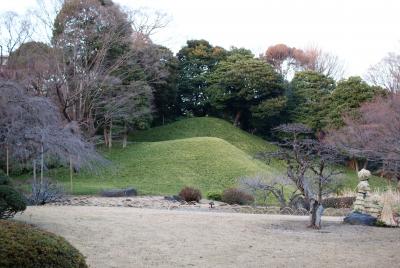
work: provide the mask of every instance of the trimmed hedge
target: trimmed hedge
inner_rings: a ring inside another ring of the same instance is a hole
[[[356,197],[328,197],[330,198],[326,198],[322,201],[322,205],[326,208],[338,208],[336,209],[343,208],[351,208],[353,204],[355,201]]]
[[[207,194],[207,198],[211,200],[217,201],[221,201],[222,199],[222,193],[220,192],[208,192]]]
[[[8,218],[12,217],[17,213],[25,210],[26,208],[27,203],[25,198],[17,191],[10,186],[6,185],[0,185],[0,219]]]
[[[50,268],[54,267],[61,268],[84,268],[88,267],[82,254],[63,238],[41,230],[29,225],[4,220],[0,220],[0,267],[21,268],[19,267],[30,268]]]

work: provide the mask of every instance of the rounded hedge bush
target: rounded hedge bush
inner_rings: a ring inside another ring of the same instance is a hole
[[[251,195],[239,189],[235,188],[229,188],[224,191],[222,195],[222,201],[229,204],[248,205],[254,203],[254,197]]]
[[[222,199],[222,193],[220,192],[211,192],[213,191],[207,193],[207,198],[211,200],[217,201],[221,201]]]
[[[20,267],[29,268],[48,268],[52,267],[63,268],[80,268],[87,267],[85,259],[81,253],[71,245],[63,238],[41,230],[29,225],[4,220],[0,220],[0,267],[7,267],[14,268]]]
[[[198,202],[201,200],[202,196],[200,190],[193,188],[189,187],[185,187],[180,191],[179,196],[181,198],[187,202],[189,202],[193,201]]]
[[[20,212],[25,210],[26,208],[27,203],[25,197],[23,196],[17,191],[10,186],[6,185],[0,185],[0,219],[13,217],[16,213]]]

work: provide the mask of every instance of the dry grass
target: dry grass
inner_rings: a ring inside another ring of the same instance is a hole
[[[370,193],[371,195],[372,200],[382,205],[385,203],[385,199],[389,203],[394,211],[400,214],[400,192],[396,190],[390,189],[384,191],[379,190],[375,190]],[[345,196],[348,197],[352,197],[356,196],[357,193],[355,191],[347,190],[340,194],[341,197]],[[337,197],[339,196],[334,196]]]

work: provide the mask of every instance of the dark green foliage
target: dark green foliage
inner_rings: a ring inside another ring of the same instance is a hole
[[[9,177],[5,174],[4,173],[1,169],[0,171],[0,186],[3,185],[10,185],[11,183],[11,181]]]
[[[326,126],[326,121],[325,121],[328,111],[327,103],[329,97],[335,86],[335,81],[331,78],[319,73],[311,71],[297,72],[289,85],[288,100],[288,112],[292,121],[305,124],[316,130],[320,130]]]
[[[342,117],[345,114],[353,115],[356,113],[356,109],[359,108],[362,103],[372,99],[376,96],[384,94],[384,90],[379,87],[369,85],[359,77],[350,77],[347,79],[339,81],[335,89],[331,95],[328,100],[329,106],[329,112],[326,119],[326,124],[330,126],[335,128],[343,126],[344,123]]]
[[[235,125],[239,125],[245,129],[261,128],[270,127],[273,119],[280,115],[286,104],[286,100],[284,93],[283,79],[270,65],[259,59],[253,58],[253,56],[239,51],[236,53],[232,52],[231,55],[217,64],[214,71],[209,75],[208,80],[209,85],[207,92],[211,106],[222,115],[228,116],[234,121]]]
[[[351,208],[355,200],[355,197],[331,197],[323,199],[322,204],[325,208]]]
[[[222,200],[222,193],[220,192],[216,192],[212,191],[207,193],[207,198],[211,200],[220,201]]]
[[[13,217],[16,213],[23,211],[26,209],[26,204],[27,204],[25,199],[20,193],[10,186],[6,185],[0,185],[0,219],[9,218]]]
[[[28,225],[2,220],[0,223],[0,267],[17,268],[65,268],[83,268],[87,267],[84,256],[76,249],[72,246],[63,238],[47,232],[40,230]]]
[[[235,188],[231,188],[225,190],[222,195],[222,201],[229,204],[248,205],[254,203],[254,197],[251,195],[239,189]]]
[[[218,46],[214,47],[207,40],[189,40],[186,45],[177,53],[178,63],[178,78],[177,82],[180,108],[182,113],[186,115],[204,116],[208,113],[210,109],[205,91],[208,85],[207,82],[207,75],[212,72],[218,62],[226,57],[228,51]]]
[[[180,191],[179,195],[181,198],[187,202],[195,201],[198,202],[201,200],[202,196],[200,190],[193,188],[189,187],[185,187]]]

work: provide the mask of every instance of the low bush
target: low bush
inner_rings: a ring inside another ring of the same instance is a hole
[[[251,195],[239,189],[234,188],[230,188],[225,190],[222,195],[222,201],[226,203],[231,204],[245,205],[252,204],[254,201],[254,197]]]
[[[180,191],[179,195],[184,201],[189,202],[194,201],[198,202],[201,200],[202,196],[200,190],[193,188],[189,187],[185,187]]]
[[[56,267],[61,268],[86,268],[87,266],[83,255],[63,238],[47,232],[40,230],[29,225],[2,220],[0,220],[0,267],[5,267],[44,268]]]
[[[11,185],[11,181],[9,177],[4,174],[2,173],[4,172],[0,172],[0,185]]]
[[[322,205],[326,208],[351,208],[356,198],[357,197],[328,197],[330,198],[326,198],[322,201]]]
[[[217,201],[221,201],[222,199],[222,193],[220,192],[208,192],[207,194],[207,198],[211,200]]]
[[[64,191],[62,187],[56,183],[52,182],[49,178],[45,178],[41,181],[37,180],[32,180],[31,185],[31,193],[29,197],[28,198],[29,204],[34,205],[45,205],[43,204],[54,202],[59,200],[63,198],[64,194]]]
[[[20,193],[10,186],[8,185],[0,185],[0,219],[10,218],[14,216],[16,213],[24,211],[26,208],[27,203],[25,198]]]

